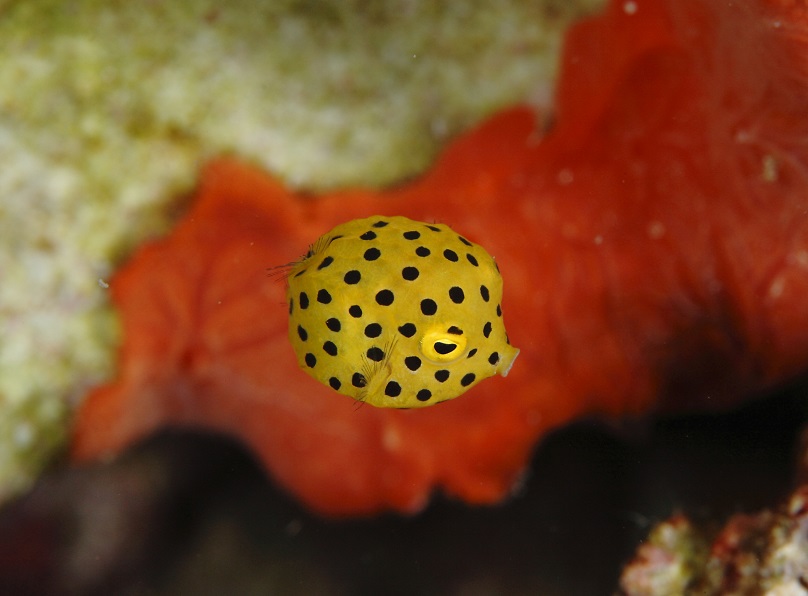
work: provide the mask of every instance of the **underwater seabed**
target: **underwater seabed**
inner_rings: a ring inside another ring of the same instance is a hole
[[[653,525],[680,510],[694,519],[718,522],[738,512],[752,512],[783,500],[792,487],[800,429],[808,419],[808,380],[803,380],[773,395],[725,415],[697,415],[634,423],[616,429],[585,421],[553,433],[541,443],[519,492],[499,507],[471,507],[439,497],[417,517],[389,515],[363,520],[327,520],[308,513],[270,482],[259,466],[238,444],[220,436],[180,431],[165,432],[133,448],[116,462],[48,473],[30,494],[6,506],[0,515],[0,592],[18,594],[219,594],[226,593],[307,594],[609,594],[617,589],[619,572]]]
[[[19,259],[22,283],[0,285],[17,289],[10,313],[59,313],[57,294],[107,322],[59,329],[49,317],[34,319],[51,343],[3,334],[0,347],[11,347],[16,396],[49,405],[40,416],[62,428],[26,425],[10,436],[12,416],[0,416],[0,433],[50,457],[70,433],[69,456],[56,457],[31,491],[0,508],[0,594],[605,594],[617,591],[624,565],[639,559],[655,524],[681,511],[710,536],[740,512],[773,511],[808,474],[806,397],[808,352],[808,167],[806,13],[793,3],[771,0],[743,5],[706,0],[611,1],[601,15],[579,22],[568,31],[553,119],[544,110],[508,109],[454,142],[431,170],[409,184],[390,189],[328,192],[313,200],[237,157],[216,160],[197,173],[197,162],[222,150],[204,143],[182,152],[186,191],[199,174],[196,198],[182,216],[164,214],[159,225],[147,225],[177,181],[154,190],[155,174],[97,150],[97,125],[75,155],[106,155],[100,204],[70,175],[77,203],[46,185],[26,194],[15,187],[3,197],[51,197],[48,202],[8,201],[7,205],[64,205],[58,224],[25,211],[0,221],[22,247],[29,241],[25,226],[37,228],[37,264],[63,255],[62,224],[91,244],[75,254],[88,268],[57,260],[70,276],[44,276],[42,286],[28,284],[29,262]],[[316,237],[347,218],[380,213],[379,206],[427,221],[448,221],[495,253],[503,271],[513,341],[523,352],[508,378],[489,382],[462,399],[414,413],[356,407],[301,372],[289,347],[282,287],[265,275],[267,267],[294,259]],[[139,225],[132,226],[128,202],[106,210],[112,187],[126,197],[120,170],[144,180],[141,197],[153,197]],[[673,564],[637,570],[626,593],[680,593],[686,590],[637,591],[646,574],[701,573],[675,564],[679,553],[660,550]],[[27,462],[15,492],[38,475],[46,456],[27,463],[28,452],[0,449],[0,481],[7,462]],[[802,532],[795,550],[792,590],[807,582],[808,551]],[[78,204],[113,222],[72,225]],[[117,374],[112,377],[113,313],[122,322]],[[2,106],[67,95],[31,91]],[[199,136],[196,116],[186,121],[181,145]],[[77,403],[103,369],[112,376]],[[515,475],[522,482],[501,504],[483,507],[509,492]],[[56,131],[47,101],[37,113]],[[808,526],[808,497],[794,515]],[[78,411],[67,412],[66,388],[71,387]],[[17,40],[24,50],[34,38],[27,29]],[[79,341],[96,329],[95,350]],[[170,171],[174,162],[143,148]],[[49,168],[33,159],[36,181]],[[114,135],[129,156],[130,136]],[[171,224],[171,234],[141,246]],[[742,571],[754,574],[755,551]],[[108,231],[104,241],[84,229]],[[68,291],[60,280],[82,280]],[[109,80],[91,78],[105,92]],[[208,66],[209,52],[193,54]],[[68,170],[85,171],[82,159]]]

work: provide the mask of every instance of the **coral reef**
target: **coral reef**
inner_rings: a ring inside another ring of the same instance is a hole
[[[808,486],[803,485],[793,493],[786,504],[777,511],[764,511],[754,514],[738,514],[731,517],[720,531],[710,539],[708,530],[698,529],[684,515],[678,515],[656,526],[645,543],[640,546],[634,559],[624,570],[620,580],[621,592],[627,596],[649,596],[665,594],[699,595],[804,594],[808,587]]]
[[[694,0],[612,2],[605,14],[572,28],[565,51],[555,128],[543,137],[529,108],[506,111],[453,145],[428,176],[396,190],[330,193],[312,202],[254,168],[229,160],[216,161],[205,170],[193,207],[167,238],[147,245],[117,274],[111,290],[123,317],[124,338],[118,379],[90,393],[77,418],[72,451],[77,460],[114,454],[155,429],[168,424],[201,426],[231,433],[247,443],[281,484],[316,511],[333,514],[371,513],[386,509],[418,511],[436,487],[471,503],[492,502],[512,490],[536,441],[552,428],[583,414],[629,415],[660,409],[710,408],[730,405],[803,372],[808,362],[808,317],[803,298],[808,291],[808,141],[805,15],[789,4],[760,2],[742,7]],[[516,326],[511,337],[523,352],[508,378],[479,385],[462,398],[422,412],[359,409],[299,371],[287,339],[283,287],[261,274],[267,266],[291,261],[309,243],[341,221],[378,213],[445,222],[497,256],[507,288],[503,306]]]
[[[122,257],[143,239],[164,233],[177,212],[177,197],[191,189],[201,162],[219,153],[233,153],[273,170],[293,185],[311,187],[389,183],[423,169],[446,139],[500,106],[525,99],[547,101],[556,67],[561,34],[567,22],[599,3],[594,0],[576,2],[499,0],[478,5],[417,1],[227,2],[190,0],[168,3],[112,3],[89,0],[67,3],[48,0],[36,2],[0,2],[0,234],[0,320],[0,499],[26,485],[63,442],[71,408],[88,387],[110,374],[117,327],[108,306],[107,281]]]

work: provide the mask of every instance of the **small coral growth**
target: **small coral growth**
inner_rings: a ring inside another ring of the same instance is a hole
[[[803,594],[808,587],[808,486],[803,486],[794,492],[787,503],[777,511],[764,511],[754,514],[738,514],[732,517],[715,537],[709,538],[708,533],[698,529],[684,516],[678,515],[656,526],[646,542],[641,545],[634,559],[624,570],[621,577],[621,594],[628,596],[652,596],[662,594],[675,594],[704,596],[734,594]]]

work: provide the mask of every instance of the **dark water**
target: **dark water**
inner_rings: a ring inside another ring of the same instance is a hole
[[[702,519],[720,520],[735,512],[775,505],[792,484],[798,432],[808,417],[808,383],[802,382],[729,414],[681,417],[653,422],[624,422],[618,427],[584,422],[552,434],[537,451],[522,488],[507,502],[495,507],[471,507],[438,497],[424,513],[410,518],[388,515],[373,519],[337,521],[313,517],[276,488],[239,444],[220,437],[174,432],[152,438],[113,464],[49,473],[32,492],[0,512],[0,593],[27,594],[419,594],[610,594],[616,586],[619,571],[653,523],[680,509]]]

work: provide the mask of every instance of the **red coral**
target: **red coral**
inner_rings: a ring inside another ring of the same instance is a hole
[[[112,292],[123,318],[124,336],[118,380],[89,394],[76,419],[73,453],[78,460],[113,453],[163,424],[200,425],[235,434],[255,450],[278,481],[317,511],[333,514],[420,509],[435,486],[470,502],[493,502],[509,490],[544,431],[586,413],[635,414],[652,408],[728,403],[808,367],[808,76],[806,18],[788,2],[738,5],[694,0],[613,2],[604,15],[572,28],[565,48],[556,126],[546,138],[539,138],[529,109],[508,110],[452,146],[430,174],[405,188],[382,192],[342,192],[307,201],[251,167],[225,160],[207,167],[193,208],[168,238],[145,247],[115,277]],[[265,277],[266,267],[294,259],[312,241],[339,222],[377,212],[445,222],[488,249],[499,260],[505,280],[504,308],[513,341],[523,351],[507,379],[488,380],[457,400],[416,412],[357,407],[299,371],[287,341],[283,286]]]

